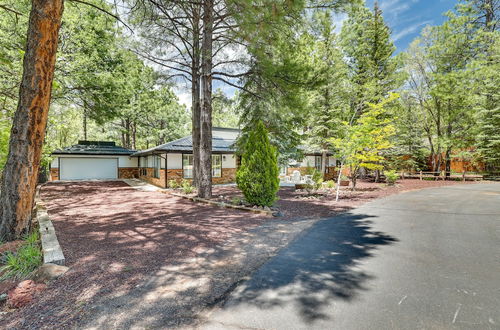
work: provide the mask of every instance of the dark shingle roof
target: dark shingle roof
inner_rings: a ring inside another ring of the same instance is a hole
[[[188,151],[192,152],[192,136],[187,136],[182,138],[181,138],[156,147],[134,153],[132,156],[139,156],[156,152],[179,152]],[[233,147],[235,140],[233,139],[229,139],[216,136],[212,136],[212,152],[225,152],[232,153],[235,151]]]
[[[78,144],[58,150],[54,151],[52,154],[56,155],[63,154],[95,155],[131,155],[137,151],[128,149],[118,146],[116,146],[115,142],[101,141],[79,141]]]

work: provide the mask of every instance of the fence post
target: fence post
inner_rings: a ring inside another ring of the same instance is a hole
[[[423,180],[422,174],[422,170],[420,170],[420,172],[419,176],[420,180]]]
[[[466,180],[465,175],[466,175],[466,171],[464,169],[462,179],[465,183]]]

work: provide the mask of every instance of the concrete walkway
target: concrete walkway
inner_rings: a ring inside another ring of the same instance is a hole
[[[161,188],[141,180],[137,179],[122,179],[120,180],[124,182],[131,186],[131,187],[140,191],[160,191],[165,190],[167,189]]]
[[[369,203],[349,213],[316,223],[313,227],[255,272],[250,279],[238,287],[222,305],[206,315],[207,322],[198,328],[205,329],[500,329],[500,184],[478,184],[419,190],[389,197]]]

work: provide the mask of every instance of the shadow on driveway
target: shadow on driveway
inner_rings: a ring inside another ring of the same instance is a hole
[[[274,258],[255,273],[250,281],[241,287],[225,305],[223,309],[232,312],[238,319],[238,308],[245,309],[252,305],[262,310],[267,310],[292,304],[306,323],[312,323],[317,320],[329,318],[323,309],[336,300],[352,300],[362,291],[367,290],[365,283],[374,277],[356,268],[358,265],[375,254],[378,247],[396,243],[397,239],[381,232],[372,230],[370,215],[346,213],[331,219],[323,220],[317,223],[297,241],[283,250]]]

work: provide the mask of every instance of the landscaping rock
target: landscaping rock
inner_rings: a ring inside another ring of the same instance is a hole
[[[57,278],[61,276],[66,273],[69,269],[69,267],[54,264],[48,263],[43,265],[38,269],[33,277],[34,280],[38,282],[47,282]]]
[[[271,209],[267,206],[265,206],[264,209],[266,211],[271,211]]]
[[[28,304],[32,301],[35,294],[42,291],[46,289],[46,284],[39,284],[32,280],[26,280],[19,283],[16,288],[12,289],[8,294],[8,298],[7,303],[9,307],[14,308],[19,308],[24,306]]]

